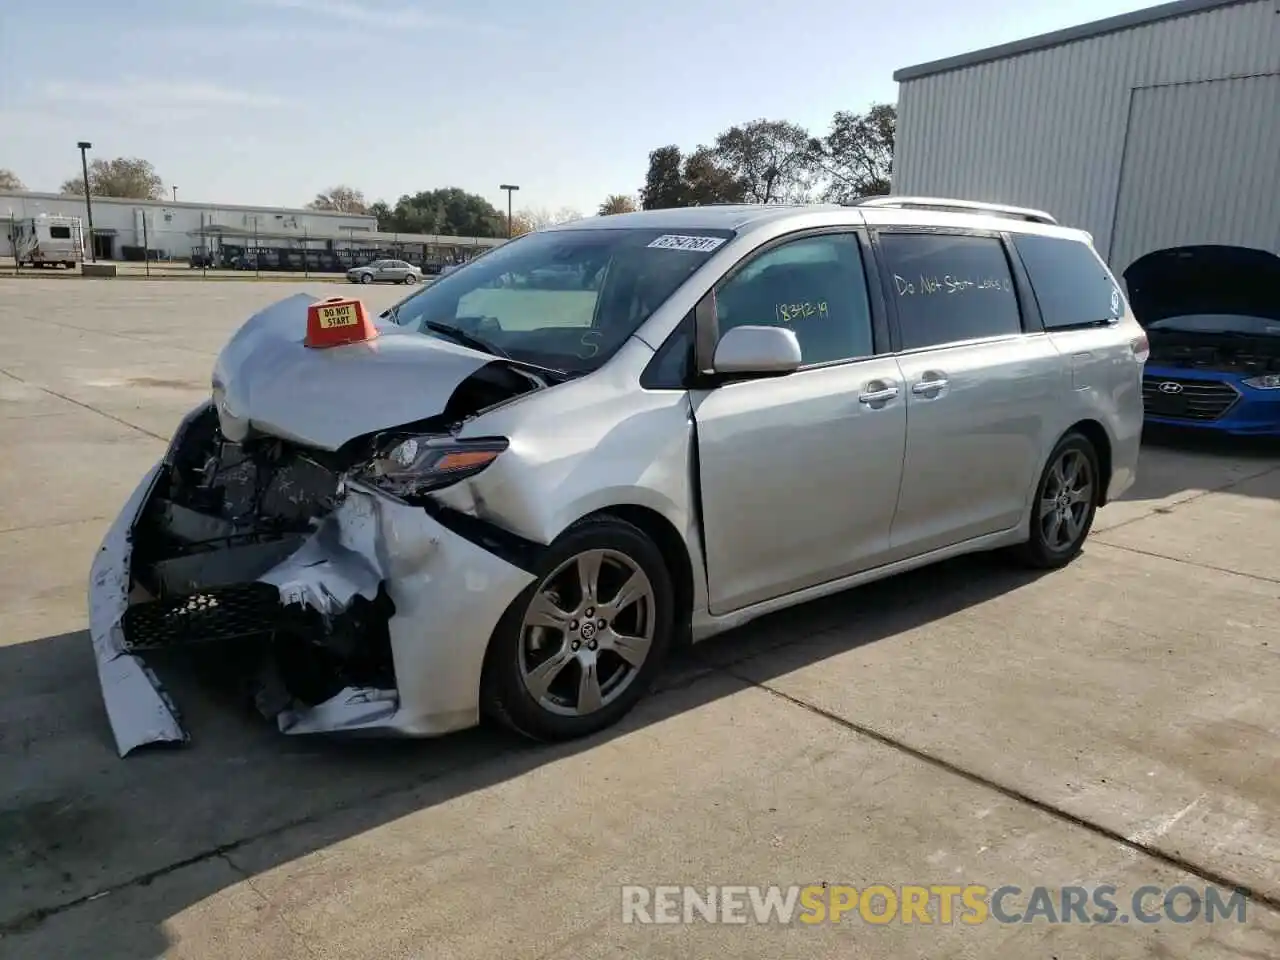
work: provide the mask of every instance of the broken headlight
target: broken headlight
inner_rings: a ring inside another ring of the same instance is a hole
[[[407,500],[448,486],[479,473],[492,463],[509,446],[505,438],[488,438],[473,440],[461,440],[450,437],[430,436],[407,437],[399,436],[386,442],[377,456],[353,474],[352,478],[400,499]]]

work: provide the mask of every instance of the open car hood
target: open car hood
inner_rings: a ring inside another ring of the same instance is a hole
[[[300,293],[271,306],[250,318],[234,335],[217,358],[213,376],[213,397],[223,435],[238,443],[255,434],[266,434],[332,452],[354,438],[452,412],[465,417],[484,402],[461,406],[456,399],[462,385],[487,380],[490,390],[478,389],[472,393],[495,402],[534,388],[532,378],[515,373],[519,365],[469,348],[407,330],[382,319],[375,321],[380,336],[370,341],[319,349],[305,346],[308,307],[319,298]],[[511,378],[517,378],[518,387],[508,385]]]
[[[1267,251],[1243,247],[1204,245],[1164,249],[1150,253],[1134,261],[1123,273],[1133,313],[1144,327],[1166,318],[1199,314],[1238,314],[1280,320],[1280,257]]]

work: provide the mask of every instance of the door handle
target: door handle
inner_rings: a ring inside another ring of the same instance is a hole
[[[912,393],[919,396],[935,393],[948,386],[948,380],[943,377],[938,377],[919,381],[912,386]]]
[[[873,404],[886,402],[897,397],[900,391],[898,387],[889,385],[873,389],[868,389],[859,396],[859,401],[864,404]],[[870,384],[869,387],[875,387],[877,384]]]

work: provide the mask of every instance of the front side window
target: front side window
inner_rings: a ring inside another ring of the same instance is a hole
[[[938,234],[882,233],[878,243],[892,283],[890,295],[896,309],[903,351],[1021,333],[1021,318],[1012,276],[1002,243],[997,237]]]
[[[70,239],[72,234],[70,226],[50,226],[50,235],[52,239]]]
[[[496,248],[444,276],[395,308],[393,318],[400,325],[438,336],[431,324],[455,327],[513,358],[574,374],[587,373],[601,366],[713,253],[734,235],[730,231],[694,230],[679,234],[655,229],[596,229],[533,232]]]
[[[1057,237],[1034,235],[1014,235],[1013,244],[1027,271],[1046,329],[1061,329],[1076,326],[1087,326],[1118,319],[1123,315],[1123,301],[1118,287],[1092,249],[1082,241]]]
[[[800,345],[803,364],[809,365],[869,356],[873,353],[871,317],[864,270],[858,239],[854,234],[826,234],[794,240],[769,249],[731,276],[716,292],[717,324],[721,334],[738,325],[773,325],[793,328]]]

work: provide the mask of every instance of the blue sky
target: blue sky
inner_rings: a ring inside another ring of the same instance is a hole
[[[499,183],[521,184],[516,207],[593,209],[608,193],[634,193],[642,183],[649,149],[672,142],[690,149],[733,123],[764,117],[796,121],[819,133],[835,109],[863,110],[874,101],[896,100],[894,69],[1148,6],[1131,0],[1064,0],[1052,8],[1015,0],[895,0],[879,3],[823,0],[217,0],[57,0],[56,19],[40,4],[0,2],[0,167],[14,170],[30,189],[52,190],[78,170],[77,139],[91,140],[97,157],[142,156],[187,200],[295,206],[335,183],[350,183],[372,200],[440,186],[461,186],[506,207]]]

